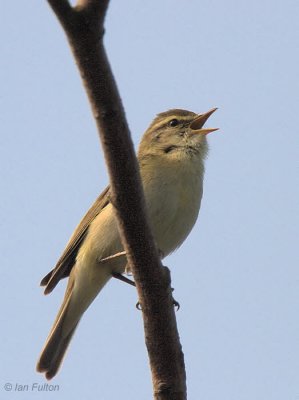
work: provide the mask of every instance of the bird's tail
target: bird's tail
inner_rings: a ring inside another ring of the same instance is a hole
[[[87,287],[75,288],[75,281],[71,276],[68,284],[63,302],[42,351],[36,367],[37,371],[45,374],[46,378],[49,380],[55,376],[62,362],[67,349],[76,328],[83,314],[101,289],[109,279],[109,276],[104,277],[100,285],[95,285],[98,287],[89,288],[89,293],[86,291]]]

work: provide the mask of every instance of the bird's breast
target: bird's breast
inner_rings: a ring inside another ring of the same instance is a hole
[[[158,248],[166,256],[180,246],[190,232],[196,221],[200,207],[202,194],[203,168],[188,162],[183,168],[179,161],[176,169],[174,165],[164,165],[163,163],[152,171],[145,169],[141,171],[149,217],[152,229]]]

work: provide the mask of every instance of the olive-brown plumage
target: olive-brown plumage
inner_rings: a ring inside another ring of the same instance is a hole
[[[161,254],[166,256],[180,246],[190,232],[196,221],[200,207],[203,188],[204,162],[208,149],[206,135],[216,129],[202,128],[208,118],[216,109],[203,114],[196,114],[187,110],[173,109],[158,115],[153,121],[142,138],[138,152],[138,159],[150,225],[156,242]],[[123,273],[126,265],[125,255],[100,262],[102,260],[123,250],[118,231],[113,207],[109,200],[109,186],[101,194],[76,228],[55,268],[42,279],[41,285],[45,287],[45,294],[50,293],[62,278],[69,277],[64,299],[37,364],[37,371],[44,373],[48,380],[56,375],[75,330],[84,312],[114,273]]]

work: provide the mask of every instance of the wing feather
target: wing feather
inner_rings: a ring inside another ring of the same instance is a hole
[[[59,259],[54,269],[49,272],[41,281],[40,286],[46,286],[44,292],[46,294],[50,293],[53,290],[60,280],[70,275],[71,270],[74,266],[79,249],[86,236],[89,227],[91,223],[95,218],[109,203],[109,185],[96,200],[89,210],[82,219],[72,235],[63,253]]]

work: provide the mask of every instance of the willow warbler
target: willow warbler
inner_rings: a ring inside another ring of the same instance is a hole
[[[196,114],[187,110],[175,109],[158,114],[145,133],[141,141],[138,152],[138,159],[150,224],[158,249],[162,255],[166,256],[180,246],[189,234],[196,221],[200,207],[203,189],[204,162],[208,149],[206,135],[216,129],[202,127],[216,108],[202,114]],[[55,268],[42,279],[41,285],[45,287],[45,294],[50,293],[62,278],[69,277],[64,299],[37,364],[37,371],[44,373],[47,379],[54,377],[58,370],[73,334],[83,314],[114,273],[120,274],[124,272],[126,265],[126,256],[108,258],[123,251],[117,227],[113,206],[109,200],[109,186],[97,199],[75,230]]]

